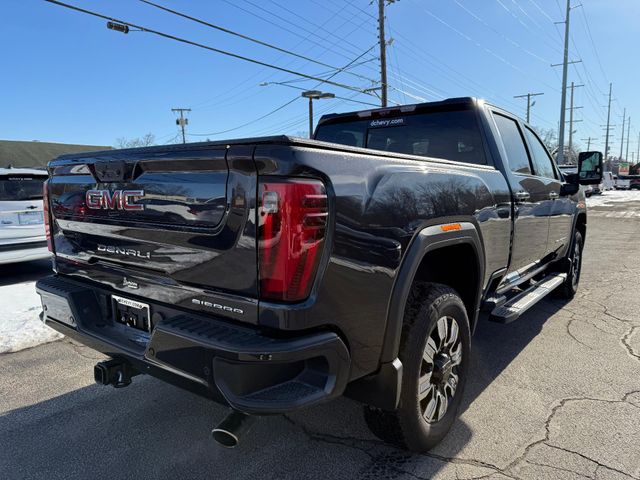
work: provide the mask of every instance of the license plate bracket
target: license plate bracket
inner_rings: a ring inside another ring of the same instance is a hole
[[[115,295],[112,295],[114,318],[116,322],[126,325],[129,327],[147,332],[151,332],[150,308],[148,304]]]

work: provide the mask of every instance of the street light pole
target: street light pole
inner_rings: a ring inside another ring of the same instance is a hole
[[[309,138],[312,138],[313,132],[313,98],[309,96],[308,100],[309,108]]]
[[[301,96],[309,99],[309,138],[313,138],[313,100],[324,99],[335,98],[335,94],[331,93],[322,92],[317,90],[310,90],[308,91],[303,91]]]

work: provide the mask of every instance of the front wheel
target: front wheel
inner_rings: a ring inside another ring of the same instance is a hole
[[[567,275],[567,277],[563,284],[559,286],[557,292],[561,298],[572,299],[577,292],[579,284],[581,272],[582,256],[584,241],[580,231],[576,231],[574,234],[574,238],[570,253],[567,259],[564,271]]]
[[[419,283],[412,288],[406,307],[399,357],[403,365],[402,386],[399,405],[396,411],[391,412],[365,406],[365,419],[373,433],[383,440],[414,451],[426,451],[438,444],[449,431],[456,417],[467,378],[470,350],[470,327],[465,307],[457,292],[448,286],[430,283]]]

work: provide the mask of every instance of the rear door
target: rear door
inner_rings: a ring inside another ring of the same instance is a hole
[[[493,117],[500,135],[508,163],[506,173],[513,192],[514,210],[514,232],[510,271],[522,270],[544,257],[547,250],[550,208],[549,202],[551,189],[549,182],[533,174],[533,170],[523,133],[518,121],[511,117],[494,110]]]
[[[29,242],[43,240],[45,236],[43,218],[42,186],[46,176],[45,172],[41,174],[25,173],[8,173],[0,174],[0,243],[4,244]]]

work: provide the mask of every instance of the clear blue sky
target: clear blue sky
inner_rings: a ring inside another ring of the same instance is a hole
[[[300,95],[299,90],[275,84],[261,87],[260,83],[289,81],[297,77],[138,31],[125,35],[107,30],[105,21],[37,0],[17,2],[3,2],[4,25],[0,32],[3,56],[1,138],[110,145],[119,137],[136,137],[152,132],[160,143],[174,141],[178,132],[171,107],[190,107],[188,132],[216,139],[280,133],[305,133],[307,126],[307,103],[299,98],[274,114],[255,120]],[[549,66],[562,60],[562,25],[552,23],[563,19],[562,0],[400,0],[387,8],[388,36],[394,40],[389,50],[390,99],[402,103],[472,95],[481,97],[524,116],[525,101],[511,98],[528,92],[545,92],[537,98],[532,123],[543,128],[558,128],[561,70]],[[623,107],[632,117],[631,151],[636,149],[640,122],[639,70],[637,47],[640,36],[640,0],[581,0],[583,6],[572,11],[571,59],[582,59],[583,63],[570,67],[569,80],[586,86],[575,90],[576,119],[577,139],[596,137],[595,147],[604,148],[602,124],[606,122],[605,95],[610,81],[615,85],[611,122],[619,125],[614,132],[612,154],[618,155]],[[179,2],[175,0],[155,0],[161,4],[338,67],[346,64],[376,44],[376,7],[367,0],[298,0],[222,0]],[[67,0],[77,6],[312,75],[329,70],[194,23],[133,0]],[[378,79],[377,49],[361,58],[371,60],[348,73],[339,73],[332,80],[362,88],[371,87],[370,79]],[[367,106],[337,99],[316,102],[317,113],[356,110]],[[376,98],[325,84],[322,89],[353,100],[377,102]],[[306,80],[291,85],[312,89],[318,83]],[[193,135],[191,142],[207,138]]]

